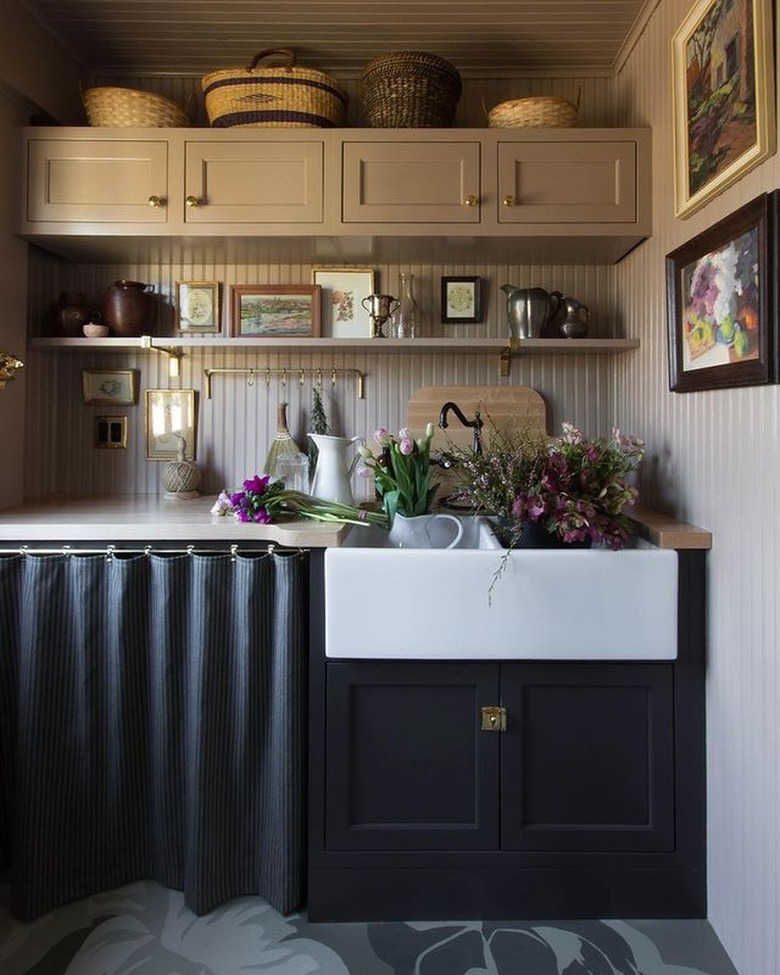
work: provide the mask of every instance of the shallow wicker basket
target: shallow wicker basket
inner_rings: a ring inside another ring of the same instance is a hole
[[[295,66],[296,55],[292,49],[269,49],[258,53],[247,67],[217,70],[204,76],[201,80],[209,122],[212,127],[279,127],[302,128],[343,126],[348,100],[347,92],[333,79],[321,71]],[[281,56],[287,64],[258,67],[260,60],[272,56]]]
[[[578,116],[578,107],[565,99],[551,96],[533,96],[502,102],[488,112],[488,123],[490,127],[502,128],[523,127],[576,127]]]
[[[424,52],[405,51],[384,54],[365,65],[359,78],[359,91],[366,123],[372,127],[447,127],[451,125],[462,90],[461,78],[456,68],[442,57]]]
[[[91,126],[126,127],[185,127],[190,125],[190,120],[183,108],[170,99],[161,95],[144,91],[117,87],[98,87],[86,89],[81,93],[88,121]]]

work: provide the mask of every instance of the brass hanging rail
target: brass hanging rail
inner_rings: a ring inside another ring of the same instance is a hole
[[[297,380],[303,386],[307,374],[315,377],[315,384],[321,387],[323,380],[323,373],[330,373],[331,383],[335,387],[339,375],[354,375],[357,380],[357,398],[364,399],[364,375],[360,370],[353,368],[338,368],[324,369],[315,367],[299,368],[281,368],[218,367],[203,369],[206,380],[205,391],[207,400],[212,398],[212,376],[222,374],[235,374],[247,376],[247,385],[254,385],[254,381],[265,379],[266,383],[270,382],[271,376],[282,376],[283,386],[290,380]]]

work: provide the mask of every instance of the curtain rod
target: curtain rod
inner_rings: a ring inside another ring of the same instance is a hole
[[[199,549],[193,545],[169,549],[158,549],[151,545],[140,548],[122,548],[109,544],[100,548],[82,548],[66,545],[55,548],[51,547],[34,547],[26,544],[13,548],[0,548],[0,555],[105,555],[108,559],[120,555],[140,555],[163,554],[185,555],[204,554],[228,554],[233,557],[246,554],[273,554],[276,549],[276,543],[269,543],[265,548],[240,548],[238,544],[232,544],[226,549]],[[306,550],[299,548],[293,551],[301,552]]]

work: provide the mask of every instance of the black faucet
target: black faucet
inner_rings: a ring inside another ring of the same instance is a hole
[[[481,454],[482,450],[481,431],[484,424],[480,416],[480,412],[475,410],[475,415],[472,421],[467,420],[460,408],[455,403],[450,401],[444,404],[441,409],[439,419],[439,428],[446,429],[448,425],[447,418],[450,411],[454,412],[457,417],[463,426],[473,428],[472,449],[474,453]]]

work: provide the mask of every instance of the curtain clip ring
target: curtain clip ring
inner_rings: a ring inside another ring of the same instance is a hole
[[[237,554],[238,549],[238,545],[235,543],[231,545],[229,550],[232,563],[235,562]]]

